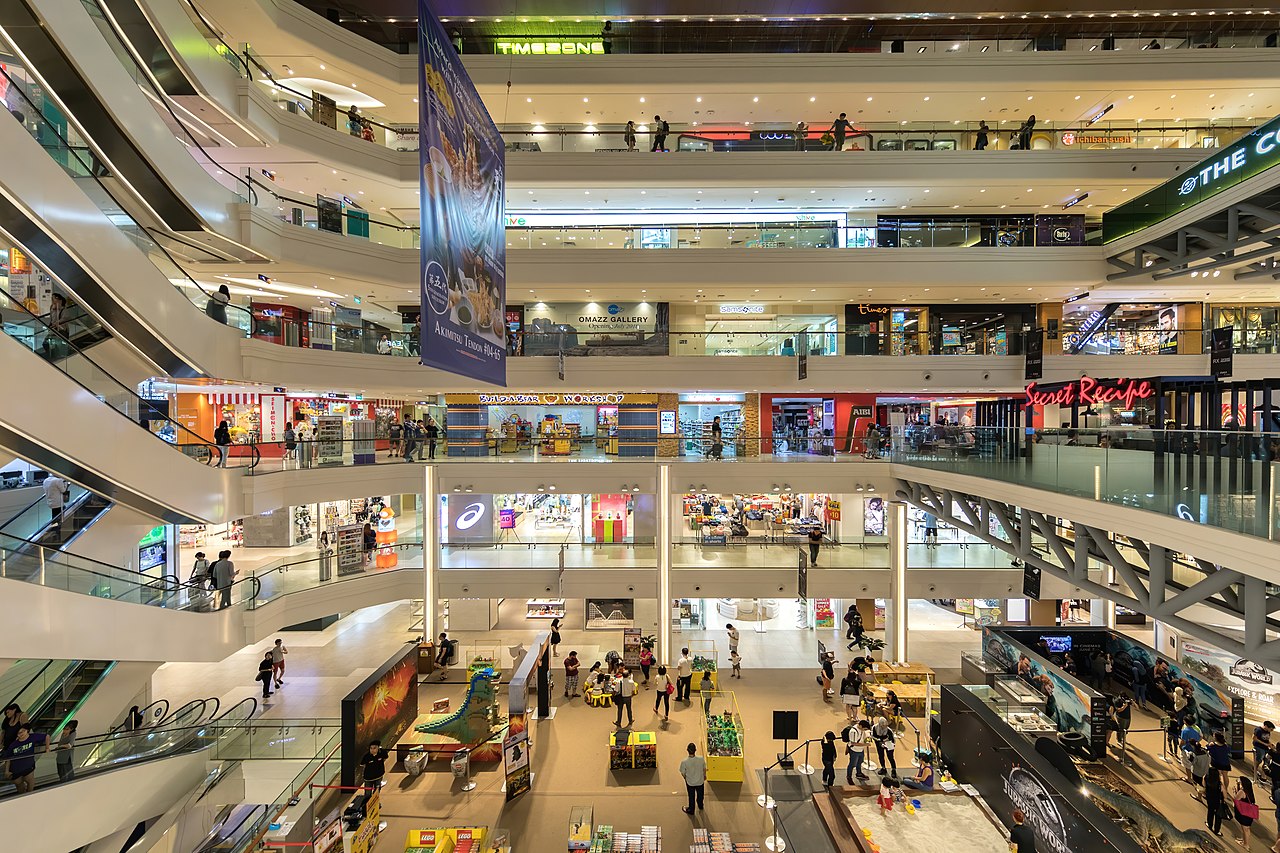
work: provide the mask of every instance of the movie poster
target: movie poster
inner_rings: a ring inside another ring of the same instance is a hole
[[[420,60],[421,319],[420,346],[422,364],[501,386],[505,384],[505,292],[504,143],[450,40],[426,0],[419,0]]]

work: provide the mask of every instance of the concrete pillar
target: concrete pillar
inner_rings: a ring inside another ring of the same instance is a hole
[[[908,662],[908,613],[906,587],[908,528],[906,503],[899,501],[889,501],[887,508],[887,531],[889,539],[890,565],[890,592],[886,608],[886,645],[884,659],[896,662]]]
[[[674,663],[676,657],[673,653],[671,642],[671,615],[672,601],[671,578],[672,552],[672,497],[670,483],[670,464],[659,464],[658,469],[656,506],[658,517],[656,544],[658,579],[658,605],[657,654],[659,661]]]
[[[439,634],[438,620],[439,572],[441,560],[439,518],[437,510],[439,503],[438,466],[427,464],[424,468],[423,515],[422,537],[423,545],[423,576],[424,580],[423,635],[425,641],[433,641]]]

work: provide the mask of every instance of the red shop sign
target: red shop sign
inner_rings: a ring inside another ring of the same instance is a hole
[[[1121,402],[1125,409],[1132,409],[1135,401],[1153,397],[1156,391],[1149,380],[1122,379],[1110,380],[1097,380],[1086,376],[1052,391],[1039,390],[1034,382],[1026,386],[1025,392],[1029,403],[1036,405],[1052,404],[1063,405]]]

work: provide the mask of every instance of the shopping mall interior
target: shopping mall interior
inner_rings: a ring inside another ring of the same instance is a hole
[[[1280,572],[1280,86],[1280,14],[1260,5],[971,3],[662,4],[470,0],[15,0],[0,5],[0,380],[11,402],[0,413],[0,847],[24,853],[752,853],[1280,851]]]

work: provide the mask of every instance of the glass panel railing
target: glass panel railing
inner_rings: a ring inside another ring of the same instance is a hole
[[[52,660],[42,663],[19,690],[6,704],[17,704],[24,714],[30,715],[38,713],[57,695],[62,684],[79,667],[81,660]]]
[[[0,536],[26,540],[34,540],[55,521],[55,512],[44,497],[33,502],[0,527]],[[75,484],[69,484],[61,513],[75,506],[89,494],[87,490]]]
[[[895,429],[885,459],[924,468],[954,472],[1161,513],[1197,523],[1273,540],[1280,531],[1280,498],[1276,477],[1280,475],[1280,445],[1273,434],[1217,430],[1158,430],[1142,427],[1051,430],[1040,430],[1027,442],[1017,429],[951,427],[938,434],[926,428]]]
[[[85,143],[67,139],[75,131],[57,125],[46,116],[40,105],[44,97],[39,87],[19,75],[21,69],[10,60],[0,66],[0,81],[7,85],[10,93],[10,108],[8,112],[72,178],[94,181],[94,191],[87,193],[106,217],[122,231],[174,285],[204,313],[214,295],[204,290],[181,266],[169,251],[159,243],[148,228],[132,218],[116,200],[110,187],[101,180],[107,175],[105,166]],[[213,312],[226,315],[225,319],[211,315],[211,319],[241,329],[245,334],[250,326],[247,307],[228,304],[224,312]]]

